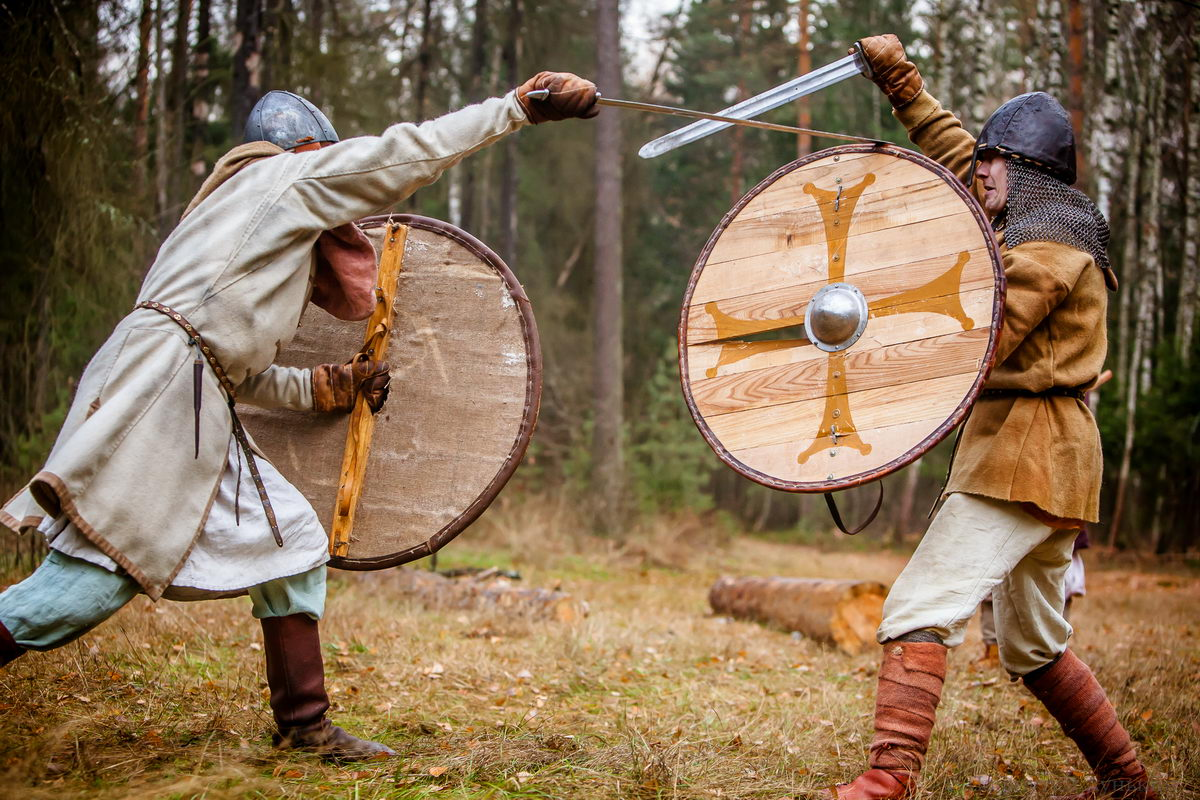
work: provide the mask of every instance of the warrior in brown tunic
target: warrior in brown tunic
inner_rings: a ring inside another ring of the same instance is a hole
[[[1082,395],[1095,383],[1105,359],[1107,291],[1117,287],[1105,253],[1109,228],[1091,200],[1070,186],[1076,179],[1074,136],[1068,115],[1055,99],[1039,91],[1014,98],[992,114],[977,140],[924,89],[924,81],[893,34],[860,41],[874,80],[890,101],[915,144],[973,188],[991,218],[1002,250],[1007,287],[1005,314],[994,370],[962,431],[941,509],[888,596],[877,639],[883,646],[869,769],[852,782],[835,787],[827,796],[847,800],[911,797],[923,764],[945,676],[948,648],[961,644],[966,626],[983,597],[993,594],[1001,663],[1015,680],[1020,678],[1076,742],[1096,774],[1098,785],[1068,800],[1144,800],[1157,797],[1110,702],[1088,667],[1067,646],[1072,629],[1064,617],[1064,581],[1078,527],[1097,520],[1102,463],[1098,430]]]

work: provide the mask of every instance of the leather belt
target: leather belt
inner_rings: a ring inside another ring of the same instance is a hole
[[[142,301],[134,307],[153,310],[164,315],[181,327],[190,338],[189,345],[198,348],[193,370],[193,401],[195,421],[195,457],[198,457],[201,399],[202,357],[209,363],[227,395],[234,436],[240,451],[245,454],[247,464],[261,502],[274,539],[279,547],[283,547],[283,540],[255,458],[246,434],[235,409],[235,388],[213,351],[204,341],[197,330],[178,312],[163,304],[152,301]],[[235,521],[240,524],[240,511],[238,498],[240,494],[240,469],[241,461],[239,457],[238,488],[235,492]]]
[[[980,397],[1033,397],[1064,396],[1082,400],[1086,400],[1086,391],[1080,388],[1068,387],[1052,387],[1046,390],[1038,391],[1019,389],[986,389],[982,391]]]

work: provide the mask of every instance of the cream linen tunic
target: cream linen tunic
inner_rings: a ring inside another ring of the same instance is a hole
[[[387,208],[431,182],[465,156],[530,123],[512,92],[426,123],[394,125],[380,136],[354,138],[313,152],[284,154],[252,163],[215,190],[180,223],[162,245],[137,297],[174,308],[192,323],[209,344],[238,390],[238,402],[308,408],[294,385],[299,377],[271,366],[280,348],[292,339],[308,295],[316,238],[324,231]],[[200,449],[194,456],[192,402],[194,349],[183,331],[170,318],[143,308],[122,320],[85,369],[66,419],[43,469],[0,512],[0,523],[17,531],[33,531],[47,518],[66,517],[85,539],[133,578],[155,600],[175,582],[204,530],[227,468],[231,424],[226,397],[211,368],[203,371]],[[243,492],[244,512],[258,499]]]

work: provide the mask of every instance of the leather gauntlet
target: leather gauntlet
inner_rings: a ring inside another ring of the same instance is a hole
[[[571,73],[542,71],[516,89],[517,97],[531,123],[538,124],[548,121],[559,121],[569,117],[584,118],[594,117],[600,111],[596,104],[597,92],[595,84]],[[546,100],[537,100],[525,97],[529,91],[547,89],[551,92]]]
[[[325,364],[312,368],[313,410],[323,412],[348,412],[353,410],[357,397],[360,393],[372,413],[377,413],[383,406],[388,396],[390,379],[388,362],[370,360],[366,355],[361,353],[345,364]]]
[[[902,108],[914,100],[924,88],[924,81],[914,63],[907,59],[903,46],[898,37],[892,33],[864,38],[857,43],[871,70],[870,78],[888,98],[894,108]]]

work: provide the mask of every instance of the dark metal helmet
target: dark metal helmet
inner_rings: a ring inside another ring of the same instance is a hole
[[[1075,135],[1068,113],[1058,100],[1044,92],[1030,92],[1018,96],[1001,105],[986,121],[978,137],[972,167],[972,178],[974,173],[974,164],[982,156],[993,153],[1011,159],[1027,162],[1070,185],[1077,181]]]
[[[250,112],[244,131],[244,142],[266,141],[288,150],[307,143],[338,142],[339,138],[328,118],[314,105],[306,99],[288,91],[274,90],[262,96]]]

